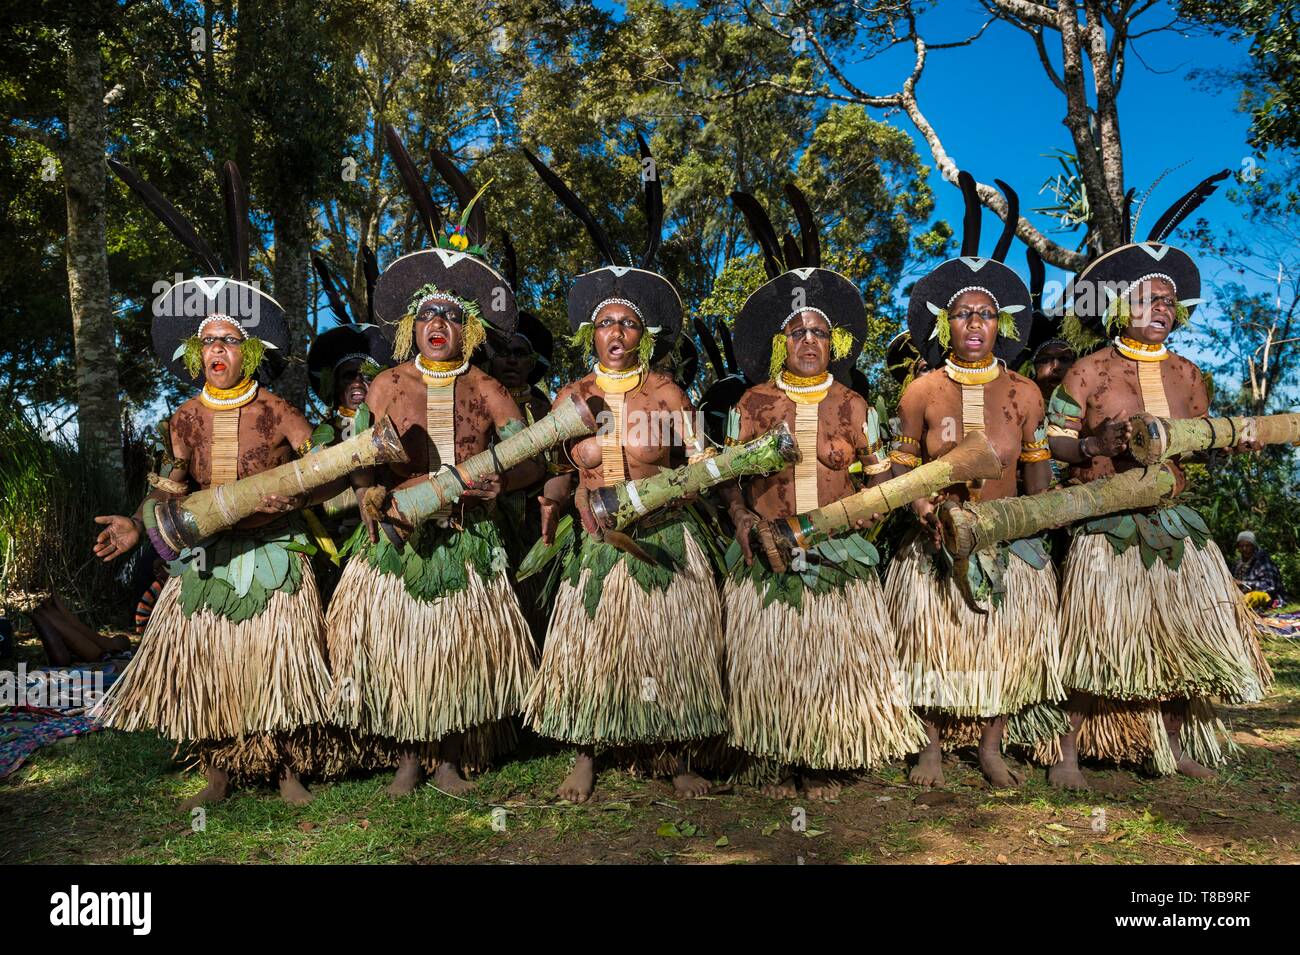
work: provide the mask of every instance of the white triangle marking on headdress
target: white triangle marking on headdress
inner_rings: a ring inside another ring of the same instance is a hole
[[[993,260],[988,258],[978,257],[969,257],[961,256],[960,261],[967,265],[973,272],[977,272],[989,262]]]
[[[1156,261],[1161,261],[1172,247],[1168,245],[1164,245],[1157,243],[1152,243],[1144,242],[1137,245]]]
[[[799,277],[801,281],[806,281],[816,269],[815,267],[806,267],[789,270]]]
[[[632,269],[632,267],[614,266],[608,266],[607,270],[613,273],[615,277],[621,277]]]
[[[432,250],[439,256],[445,266],[449,268],[463,258],[469,257],[468,253],[440,248],[436,248]]]
[[[204,296],[210,300],[215,298],[228,282],[228,279],[221,277],[207,278],[197,277],[192,280],[194,284],[198,286]]]

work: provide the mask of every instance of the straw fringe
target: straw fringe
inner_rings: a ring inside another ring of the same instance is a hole
[[[1247,609],[1216,545],[1210,541],[1203,550],[1189,543],[1177,572],[1157,560],[1150,569],[1143,567],[1137,546],[1117,554],[1104,534],[1076,535],[1067,560],[1061,606],[1062,680],[1066,687],[1113,699],[1150,700],[1220,696],[1235,702],[1257,702],[1273,678],[1259,648],[1252,612]]]
[[[516,711],[535,671],[535,652],[527,624],[504,573],[485,579],[467,562],[467,587],[428,602],[410,596],[400,576],[384,573],[365,559],[350,560],[333,597],[326,622],[327,645],[336,683],[329,705],[336,724],[369,735],[391,737],[400,742],[433,741],[508,717]]]
[[[1177,770],[1158,701],[1124,701],[1091,697],[1076,741],[1079,758],[1142,766],[1157,775],[1173,775]],[[1216,713],[1210,701],[1204,698],[1195,698],[1188,701],[1187,717],[1178,738],[1185,754],[1206,767],[1221,766],[1240,751]],[[1046,765],[1053,765],[1060,760],[1059,739],[1041,740],[1035,750],[1036,758]]]
[[[238,624],[204,609],[186,618],[180,607],[181,577],[170,578],[158,599],[136,655],[94,711],[107,726],[126,731],[153,730],[170,739],[197,741],[244,740],[260,733],[285,733],[326,721],[331,682],[324,655],[318,592],[309,562],[298,554],[303,579],[294,595],[273,591],[264,612]]]
[[[888,570],[885,587],[886,600],[897,636],[902,682],[912,706],[950,717],[985,719],[1015,713],[1035,703],[1064,699],[1059,667],[1056,576],[1050,563],[1038,571],[1013,554],[1008,561],[1004,600],[985,614],[976,614],[966,603],[953,580],[937,576],[919,535],[904,543]]]
[[[800,610],[776,600],[763,607],[763,599],[753,581],[727,579],[724,590],[731,743],[760,759],[827,770],[868,768],[923,748],[926,741],[925,731],[910,709],[897,677],[899,668],[880,584],[873,578],[852,580],[840,589],[818,595],[805,589]]]
[[[591,570],[583,570],[576,587],[565,580],[560,585],[539,671],[524,707],[527,722],[538,734],[576,744],[624,744],[697,740],[726,733],[726,716],[723,686],[721,607],[711,568],[689,529],[685,534],[685,562],[666,589],[644,589],[628,573],[625,558],[618,561],[603,582],[595,619],[588,617],[582,598]]]

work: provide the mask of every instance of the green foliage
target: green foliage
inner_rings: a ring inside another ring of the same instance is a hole
[[[135,505],[104,491],[113,486],[102,458],[82,452],[68,440],[45,437],[16,412],[0,411],[0,602],[22,605],[22,594],[58,593],[75,610],[90,610],[102,619],[120,620],[128,611],[128,601],[132,599],[116,581],[115,569],[92,557],[90,547],[101,528],[92,521],[96,515],[131,512]],[[133,493],[142,494],[138,480]]]
[[[764,608],[777,600],[797,610],[802,609],[804,591],[808,590],[818,595],[841,589],[852,580],[866,579],[875,574],[881,558],[874,544],[860,533],[855,532],[825,540],[800,555],[799,568],[793,566],[786,573],[778,573],[771,569],[760,556],[749,566],[742,561],[739,543],[734,540],[725,557],[729,575],[737,581],[747,580],[761,593]]]
[[[473,568],[485,581],[494,575],[494,560],[504,553],[500,532],[493,520],[483,518],[461,526],[453,525],[443,528],[431,520],[421,524],[399,549],[381,532],[377,544],[370,543],[363,524],[339,552],[343,555],[357,553],[382,572],[401,577],[408,593],[419,601],[432,602],[441,597],[464,590],[470,584],[466,568]]]
[[[301,564],[295,553],[311,553],[314,549],[298,518],[264,527],[248,533],[228,532],[205,544],[200,554],[188,549],[180,554],[181,584],[180,607],[187,618],[203,608],[236,624],[255,617],[264,611],[273,593],[281,591],[292,596],[301,584]]]
[[[1116,553],[1122,553],[1137,544],[1144,567],[1150,568],[1158,558],[1172,570],[1177,570],[1184,556],[1186,543],[1190,541],[1196,547],[1203,548],[1211,537],[1209,525],[1192,505],[1179,503],[1150,513],[1137,512],[1107,515],[1083,523],[1076,528],[1076,533],[1104,533]]]

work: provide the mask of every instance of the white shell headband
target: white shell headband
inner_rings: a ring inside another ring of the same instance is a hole
[[[645,320],[642,311],[633,301],[624,298],[612,297],[604,300],[597,304],[593,310],[588,320],[581,324],[585,325],[590,324],[594,325],[596,317],[605,306],[612,304],[622,305],[630,309],[644,324]],[[659,334],[663,326],[651,326],[645,325],[645,331],[653,335]]]
[[[796,309],[789,313],[781,324],[782,329],[794,318],[805,312],[811,312],[821,316],[826,321],[828,326],[833,327],[833,324],[828,314],[821,309],[811,306],[804,306],[804,307]]]

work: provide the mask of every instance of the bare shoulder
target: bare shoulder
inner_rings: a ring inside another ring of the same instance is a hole
[[[1168,360],[1172,369],[1178,373],[1186,375],[1190,377],[1200,377],[1202,373],[1200,368],[1195,363],[1184,357],[1170,351]]]
[[[861,394],[837,381],[833,383],[827,396],[828,400],[834,400],[839,406],[847,406],[854,415],[865,418],[869,406],[867,401]]]
[[[737,404],[737,408],[743,412],[748,411],[760,406],[767,406],[774,400],[784,396],[774,383],[769,381],[752,386],[743,393]]]
[[[499,381],[477,366],[471,365],[462,376],[463,381],[481,394],[513,401],[509,393]]]
[[[688,397],[670,374],[652,369],[647,375],[645,382],[645,390],[671,408],[690,408],[690,402]]]

